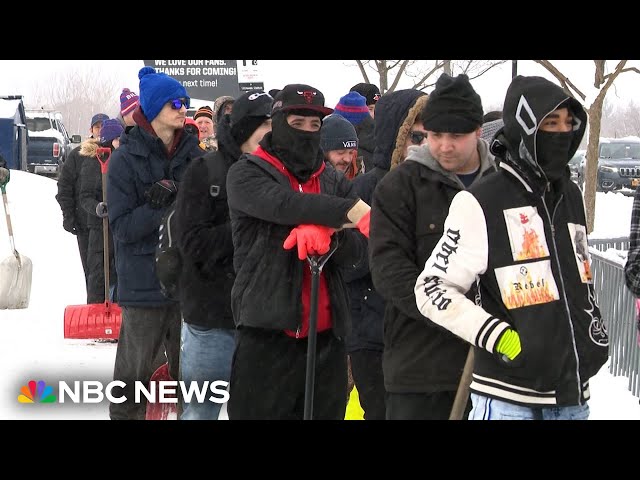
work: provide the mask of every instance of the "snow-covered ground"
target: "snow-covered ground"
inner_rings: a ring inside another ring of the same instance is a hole
[[[31,380],[43,380],[48,385],[57,385],[62,379],[72,386],[74,381],[88,380],[101,382],[105,385],[111,380],[116,345],[85,340],[65,340],[63,333],[64,310],[67,305],[82,304],[86,301],[84,280],[75,237],[63,230],[60,207],[55,199],[57,188],[55,180],[41,176],[13,170],[7,191],[17,250],[33,261],[33,280],[29,308],[21,310],[0,310],[0,363],[2,370],[0,377],[0,419],[108,419],[108,403],[104,401],[96,404],[18,403],[19,390]],[[627,388],[627,378],[610,376],[606,364],[597,376],[592,379],[591,419],[640,419],[640,404]],[[632,198],[617,194],[602,194],[598,193],[594,237],[628,236]],[[0,260],[11,254],[3,211],[0,217]],[[220,418],[227,418],[224,407]]]

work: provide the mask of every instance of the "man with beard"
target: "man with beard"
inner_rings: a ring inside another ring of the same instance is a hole
[[[238,329],[230,379],[230,399],[227,405],[229,419],[303,419],[311,289],[311,273],[306,261],[308,255],[324,255],[337,248],[329,258],[320,275],[318,295],[314,418],[340,420],[345,416],[347,384],[347,364],[344,339],[350,328],[348,296],[342,273],[355,268],[364,261],[366,253],[363,237],[351,229],[342,229],[347,224],[353,225],[368,236],[369,206],[353,194],[351,182],[333,168],[326,168],[320,146],[322,119],[333,111],[325,106],[323,94],[311,85],[293,84],[284,87],[274,99],[272,113],[272,131],[266,134],[253,154],[245,154],[228,170],[227,193],[230,210],[236,279],[230,296],[235,325]]]

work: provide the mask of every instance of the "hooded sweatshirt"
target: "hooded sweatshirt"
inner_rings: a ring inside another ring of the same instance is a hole
[[[504,110],[504,128],[496,136],[500,147],[492,150],[502,156],[497,172],[456,195],[451,205],[442,236],[425,265],[415,284],[416,303],[420,312],[434,322],[475,346],[475,361],[471,392],[516,404],[534,407],[581,405],[589,399],[589,380],[608,359],[608,336],[594,294],[587,243],[585,212],[581,192],[570,179],[568,170],[557,180],[549,181],[538,157],[540,125],[548,115],[560,106],[569,106],[574,118],[573,139],[565,154],[567,164],[581,141],[586,125],[586,113],[580,104],[571,98],[559,87],[544,78],[519,76],[514,79],[507,92]],[[509,327],[519,333],[522,351],[512,362],[505,362],[495,349],[502,335]],[[464,296],[477,280],[478,294],[475,302]]]

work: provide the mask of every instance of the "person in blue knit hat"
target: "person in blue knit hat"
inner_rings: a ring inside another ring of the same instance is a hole
[[[133,115],[136,125],[120,137],[120,147],[112,152],[107,175],[108,218],[113,235],[116,258],[118,303],[122,308],[122,320],[114,369],[114,379],[123,382],[126,386],[114,393],[114,397],[127,397],[123,403],[110,403],[110,419],[145,419],[146,402],[135,403],[135,381],[147,385],[156,368],[166,361],[173,379],[178,379],[181,321],[181,314],[178,302],[164,296],[157,276],[155,252],[159,237],[159,227],[164,215],[176,197],[179,184],[191,160],[204,155],[196,136],[186,133],[184,126],[190,99],[184,86],[173,78],[150,67],[143,67],[139,72],[139,94],[140,108],[136,108]]]
[[[366,98],[362,95],[355,91],[351,91],[340,99],[334,110],[334,114],[340,115],[348,120],[354,125],[358,138],[358,150],[357,161],[358,165],[363,165],[362,172],[370,171],[373,167],[372,159],[374,148],[374,121],[369,112]]]

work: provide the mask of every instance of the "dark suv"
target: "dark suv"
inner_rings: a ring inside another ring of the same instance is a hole
[[[627,138],[614,139],[600,138],[596,191],[613,191],[619,191],[624,194],[629,195],[633,195],[640,182],[640,138],[636,137],[625,137]]]
[[[81,138],[76,134],[71,139],[62,121],[62,115],[58,111],[39,109],[28,109],[25,111],[29,138],[27,150],[27,167],[29,172],[48,175],[57,175],[59,167],[64,163],[73,146],[73,142],[80,142]]]

